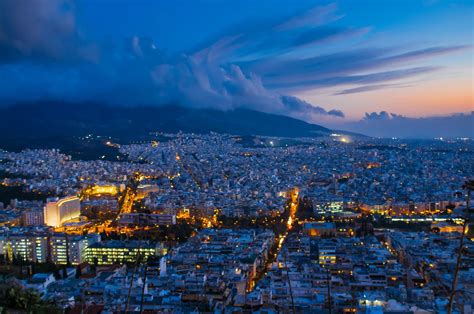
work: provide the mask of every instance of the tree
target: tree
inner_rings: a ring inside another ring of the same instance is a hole
[[[93,259],[93,264],[91,265],[91,269],[94,274],[96,274],[97,270],[98,263],[98,259],[99,258],[95,257]]]
[[[49,300],[45,301],[41,300],[40,296],[35,291],[28,289],[24,289],[18,282],[10,281],[0,286],[0,306],[5,307],[7,311],[16,310],[11,312],[18,312],[17,310],[27,313],[47,313],[49,314],[62,313],[53,302]]]
[[[61,278],[61,276],[58,268],[56,267],[53,272],[53,274],[56,280],[62,279]]]
[[[80,278],[82,275],[82,269],[80,265],[77,265],[76,269],[75,278]]]

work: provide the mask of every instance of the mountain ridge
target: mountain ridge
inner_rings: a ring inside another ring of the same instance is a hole
[[[16,150],[22,147],[21,142],[36,141],[40,139],[50,139],[83,136],[90,134],[113,137],[123,142],[135,141],[147,137],[151,133],[159,132],[166,133],[176,133],[180,131],[187,133],[206,133],[211,132],[241,135],[252,135],[286,137],[310,137],[327,136],[334,131],[319,125],[310,123],[290,117],[240,108],[227,111],[222,111],[215,109],[198,109],[184,107],[172,104],[161,106],[113,106],[104,104],[84,103],[38,102],[19,104],[1,107],[0,114],[3,118],[0,124],[0,131],[2,135],[0,146],[6,149],[14,145]]]

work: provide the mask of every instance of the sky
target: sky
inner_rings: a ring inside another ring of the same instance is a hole
[[[119,105],[158,105],[174,103],[184,106],[227,110],[242,107],[289,116],[330,127],[384,137],[474,137],[473,49],[474,39],[474,1],[412,0],[348,0],[344,1],[276,0],[177,0],[171,1],[149,0],[0,0],[0,81],[0,104],[52,99],[73,102],[93,101]]]

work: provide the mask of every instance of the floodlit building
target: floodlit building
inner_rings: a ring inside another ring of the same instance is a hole
[[[48,199],[46,206],[44,208],[44,220],[46,225],[56,227],[61,226],[65,221],[76,218],[80,216],[81,209],[80,200],[77,196],[72,196],[63,198],[60,199],[56,198],[52,198]]]

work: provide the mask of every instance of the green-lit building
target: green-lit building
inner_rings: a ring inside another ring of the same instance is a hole
[[[146,260],[148,257],[161,256],[166,254],[166,250],[161,243],[154,244],[142,241],[122,241],[113,240],[109,241],[106,241],[95,243],[86,248],[86,261],[92,264],[96,262],[99,265],[122,264],[128,262],[135,262],[138,254],[142,260]]]

